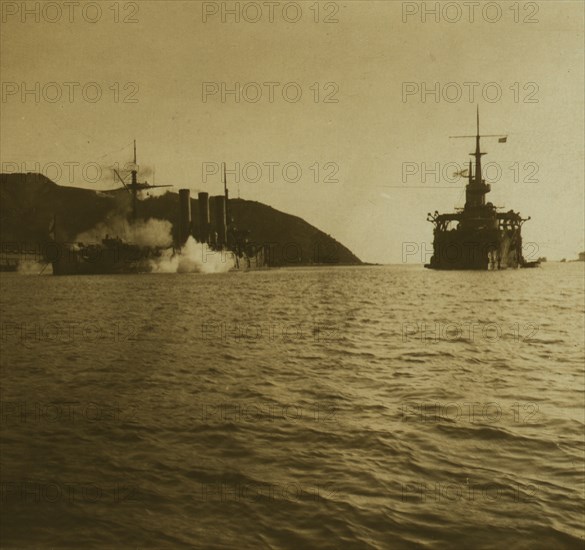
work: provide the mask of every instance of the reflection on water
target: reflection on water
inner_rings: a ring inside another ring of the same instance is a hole
[[[2,274],[2,543],[4,547],[287,548],[436,548],[451,547],[571,548],[582,542],[583,454],[583,264],[547,264],[540,269],[488,273],[434,272],[411,266],[303,269],[209,275],[183,274],[55,278]]]

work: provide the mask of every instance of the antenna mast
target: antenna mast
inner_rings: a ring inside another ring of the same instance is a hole
[[[132,176],[132,209],[133,220],[136,220],[137,216],[137,193],[138,189],[137,182],[137,177],[136,144],[136,140],[133,141],[134,159],[133,168],[131,172]]]
[[[479,121],[479,108],[477,105],[477,115],[476,113],[477,121],[476,146],[475,153],[471,153],[475,158],[476,167],[475,168],[475,185],[482,185],[481,156],[487,153],[480,152],[480,144]]]
[[[229,194],[227,186],[226,173],[226,167],[225,162],[222,162],[222,180],[224,187],[224,193],[226,205],[226,217],[228,221],[228,225],[229,223]]]

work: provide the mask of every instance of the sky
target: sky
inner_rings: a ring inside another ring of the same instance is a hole
[[[429,261],[433,226],[425,220],[428,211],[448,212],[463,205],[465,180],[452,175],[467,164],[475,140],[449,136],[474,135],[478,106],[481,134],[508,136],[505,144],[488,137],[481,142],[492,188],[488,201],[531,217],[522,230],[530,258],[573,259],[584,249],[584,5],[581,1],[479,2],[471,18],[469,2],[340,1],[262,2],[145,1],[133,2],[1,2],[0,63],[2,86],[0,133],[1,172],[40,171],[58,183],[101,190],[116,188],[110,165],[124,166],[132,158],[131,143],[137,139],[138,161],[148,181],[217,194],[223,191],[218,165],[225,161],[231,196],[258,201],[300,217],[336,238],[365,261],[383,263]]]

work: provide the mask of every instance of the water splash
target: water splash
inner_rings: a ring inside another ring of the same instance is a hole
[[[90,230],[78,235],[75,240],[81,243],[99,242],[106,237],[117,237],[128,243],[150,248],[163,249],[160,256],[150,260],[150,271],[158,273],[224,273],[235,267],[236,262],[233,253],[226,251],[214,251],[207,244],[197,242],[191,235],[181,249],[177,249],[172,246],[172,225],[169,221],[152,218],[148,220],[137,220],[130,223],[124,216],[116,215],[100,223]]]
[[[24,259],[19,262],[17,270],[18,274],[29,275],[36,275],[43,274],[45,275],[52,274],[52,269],[47,269],[48,265],[44,262],[39,261],[30,259]]]
[[[171,249],[165,250],[160,258],[151,261],[151,268],[152,272],[163,273],[223,273],[227,272],[235,266],[234,258],[232,253],[224,251],[218,252],[209,248],[207,244],[197,242],[193,237],[189,237],[184,246],[178,251]]]

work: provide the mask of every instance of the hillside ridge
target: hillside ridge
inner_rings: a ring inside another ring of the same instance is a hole
[[[0,174],[0,241],[15,243],[47,242],[49,225],[55,215],[62,238],[72,242],[79,235],[90,230],[114,215],[126,216],[130,208],[130,195],[123,190],[104,192],[81,188],[60,186],[42,174],[29,173]],[[259,244],[270,244],[275,250],[275,266],[324,264],[361,265],[361,260],[346,247],[333,238],[297,216],[283,212],[257,201],[229,198],[229,213],[236,228],[249,230],[249,241]],[[147,197],[140,201],[138,207],[139,217],[146,219],[154,218],[172,222],[175,233],[178,227],[178,193],[172,191],[157,197]],[[198,227],[198,200],[191,197],[192,226]]]

